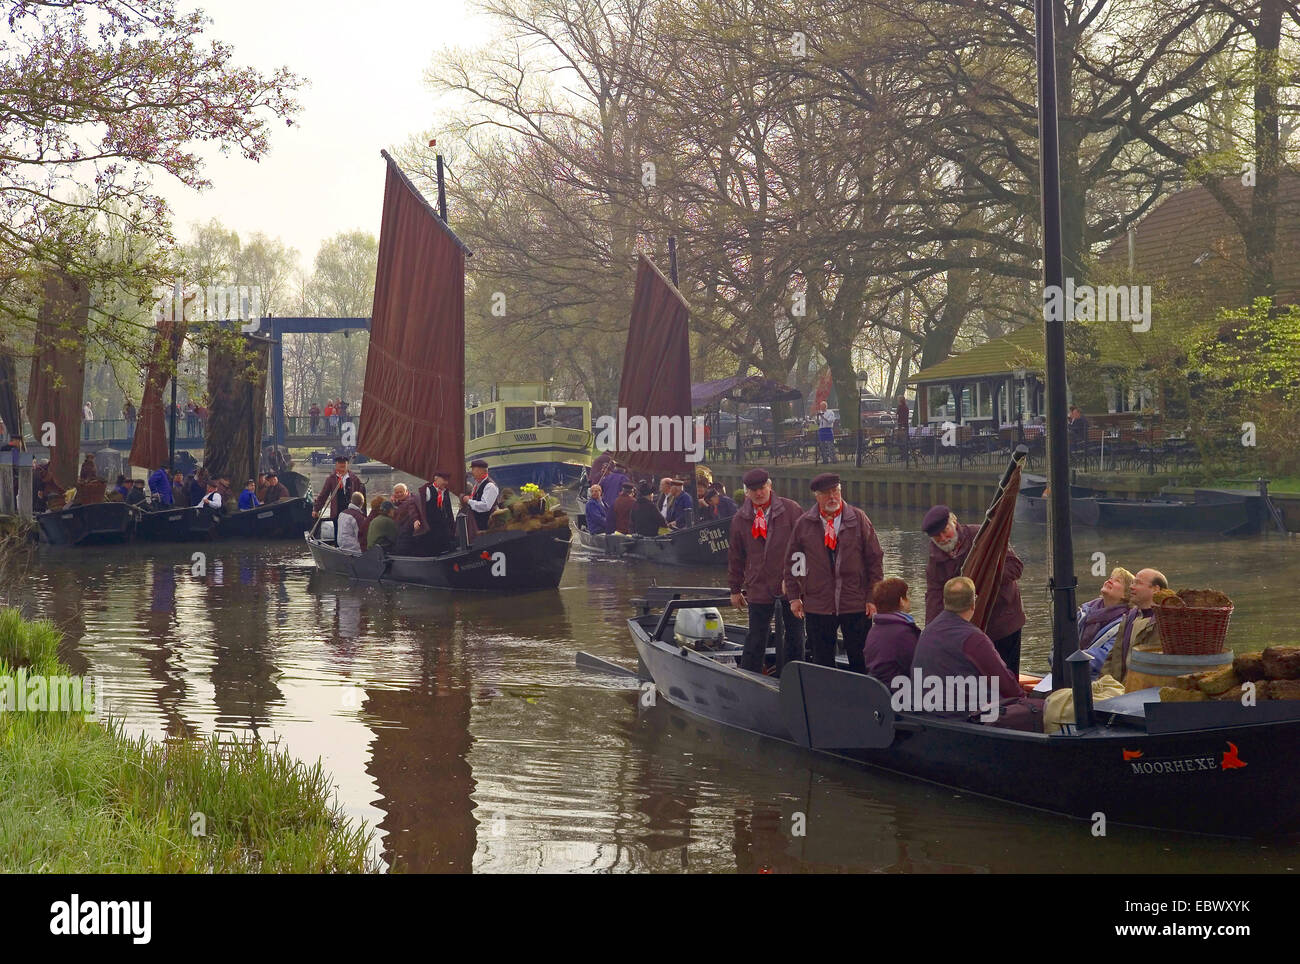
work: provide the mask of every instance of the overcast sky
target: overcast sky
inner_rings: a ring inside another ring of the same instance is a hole
[[[269,153],[258,162],[208,151],[205,173],[214,186],[199,194],[171,179],[155,182],[171,205],[179,239],[188,238],[190,223],[216,217],[243,237],[259,230],[298,248],[303,266],[309,268],[321,241],[341,231],[362,229],[378,235],[384,171],[379,149],[397,147],[434,124],[435,101],[422,79],[435,51],[443,47],[478,47],[491,36],[487,21],[474,15],[465,0],[367,0],[363,3],[334,0],[211,0],[199,4],[213,20],[210,35],[234,44],[236,62],[258,67],[267,73],[282,65],[311,81],[298,97],[303,107],[293,127],[274,122]]]

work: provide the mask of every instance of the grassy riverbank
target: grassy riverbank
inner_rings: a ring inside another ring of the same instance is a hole
[[[13,872],[105,873],[250,872],[362,872],[375,869],[369,855],[372,832],[346,818],[333,800],[330,780],[318,764],[309,768],[285,754],[256,744],[208,741],[165,743],[127,737],[118,725],[86,721],[81,713],[0,711],[0,869]],[[68,676],[70,671],[57,660],[59,633],[49,622],[25,622],[15,610],[0,610],[0,678],[11,677],[22,667],[29,676]]]

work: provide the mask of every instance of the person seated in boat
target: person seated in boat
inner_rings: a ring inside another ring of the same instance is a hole
[[[367,519],[372,522],[380,513],[381,506],[388,500],[381,494],[374,496],[370,501],[369,511],[367,514]]]
[[[1135,649],[1160,651],[1161,647],[1155,625],[1153,595],[1158,589],[1169,589],[1169,582],[1162,572],[1149,568],[1143,568],[1134,575],[1129,592],[1131,606],[1125,615],[1117,634],[1117,639],[1102,668],[1102,673],[1110,675],[1121,682],[1125,680],[1130,653]]]
[[[369,547],[379,546],[387,552],[393,552],[398,540],[398,529],[394,517],[396,510],[391,501],[382,501],[377,514],[370,522],[367,532],[367,543]]]
[[[197,505],[207,491],[200,492],[197,497],[192,497],[188,486],[182,473],[174,471],[171,475],[171,484],[174,506],[185,507]]]
[[[273,470],[267,473],[266,478],[267,484],[265,493],[262,499],[263,504],[269,505],[282,500],[290,499],[290,494],[287,488],[279,481],[277,472]]]
[[[208,490],[199,504],[204,507],[216,511],[220,511],[223,506],[223,500],[220,491],[219,483],[215,480],[210,480],[208,484]]]
[[[948,580],[942,588],[942,610],[926,624],[918,639],[909,674],[911,680],[922,679],[923,693],[911,693],[911,711],[931,712],[945,718],[1000,725],[1003,721],[996,704],[1019,705],[1026,700],[1016,674],[1008,668],[988,635],[971,623],[977,599],[974,582],[967,577],[958,576]],[[936,697],[939,709],[928,707],[922,699],[927,688]],[[943,691],[936,695],[925,680],[939,680]]]
[[[339,549],[357,552],[363,552],[366,547],[364,529],[366,522],[364,512],[365,500],[361,493],[354,493],[347,509],[339,516],[336,543]]]
[[[863,656],[867,673],[889,686],[895,678],[909,673],[921,631],[912,615],[908,582],[898,577],[884,578],[872,588],[872,601],[877,609],[864,645]]]
[[[593,534],[605,534],[608,530],[608,510],[603,499],[604,492],[601,485],[596,484],[591,486],[588,500],[584,507],[585,520],[587,531]]]
[[[125,498],[127,505],[141,505],[148,501],[143,479],[133,478],[131,482],[130,490]]]
[[[712,482],[707,493],[707,503],[713,519],[724,520],[729,519],[737,513],[738,507],[736,503],[726,492],[722,482]]]
[[[923,518],[922,529],[931,541],[926,570],[925,612],[927,624],[941,613],[943,588],[947,581],[959,574],[972,546],[979,527],[972,524],[961,524],[947,505],[940,504],[932,507]],[[1000,589],[988,621],[988,633],[1004,662],[1014,675],[1019,672],[1021,631],[1026,622],[1018,582],[1023,572],[1023,563],[1008,543]]]
[[[685,481],[681,479],[672,479],[670,490],[671,503],[665,517],[668,521],[669,528],[676,529],[685,527],[692,524],[695,503],[691,496],[685,491]]]
[[[171,479],[167,466],[163,463],[149,476],[148,484],[151,493],[163,506],[174,506],[174,500]]]
[[[244,511],[254,508],[260,507],[262,503],[258,498],[256,494],[256,483],[254,479],[249,479],[240,494],[238,501],[238,506],[239,510]]]
[[[614,501],[612,515],[612,531],[617,533],[628,534],[632,532],[631,514],[636,504],[636,488],[630,481],[622,484],[618,495]]]
[[[672,495],[671,490],[673,481],[671,477],[663,477],[659,483],[659,493],[656,499],[656,507],[662,515],[666,517],[672,503]]]
[[[1099,596],[1083,604],[1078,611],[1077,622],[1081,650],[1086,651],[1091,658],[1091,671],[1093,680],[1099,678],[1116,642],[1130,608],[1130,590],[1135,576],[1123,567],[1115,567],[1101,588]]]
[[[118,474],[115,484],[114,490],[121,498],[124,502],[130,493],[129,482],[124,474]]]
[[[334,458],[335,470],[326,480],[315,500],[312,513],[313,518],[317,518],[328,503],[331,507],[331,514],[336,517],[342,513],[350,503],[351,495],[355,492],[366,494],[365,486],[359,476],[349,470],[349,459],[346,455],[340,454]]]
[[[223,474],[217,478],[218,490],[222,497],[224,506],[233,508],[236,502],[237,498],[232,486],[232,480],[228,474]]]
[[[638,497],[630,515],[632,530],[634,534],[645,536],[657,536],[662,528],[667,528],[668,524],[651,497],[653,490],[649,482],[643,479],[638,488]]]
[[[265,473],[259,473],[255,482],[254,493],[260,503],[264,503],[267,486],[267,478]]]
[[[81,466],[79,476],[79,481],[84,482],[98,479],[94,455],[88,453],[85,457]]]

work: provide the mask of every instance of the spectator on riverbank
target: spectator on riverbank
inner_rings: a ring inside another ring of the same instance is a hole
[[[319,420],[321,413],[321,409],[318,403],[313,402],[308,411],[310,419],[310,434],[314,435],[318,433]]]
[[[1071,405],[1069,409],[1068,422],[1068,428],[1069,444],[1071,451],[1085,453],[1088,439],[1088,420],[1078,405]]]
[[[127,432],[126,437],[128,441],[133,440],[137,418],[137,411],[130,399],[127,399],[123,408],[123,417],[126,423],[126,428]]]

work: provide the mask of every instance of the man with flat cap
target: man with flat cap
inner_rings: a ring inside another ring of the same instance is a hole
[[[327,479],[315,500],[312,515],[316,519],[333,496],[332,515],[336,520],[350,505],[352,493],[359,492],[365,497],[365,487],[359,476],[349,470],[349,458],[345,455],[338,455],[335,459],[335,470]]]
[[[629,534],[633,531],[632,524],[632,512],[636,505],[636,487],[631,481],[621,483],[620,490],[613,504],[612,517],[612,527],[611,531],[620,533]]]
[[[451,494],[448,489],[450,474],[440,471],[434,473],[432,481],[420,486],[412,500],[417,516],[413,529],[419,545],[416,555],[437,555],[450,549],[454,542],[454,521]]]
[[[685,491],[686,480],[672,478],[670,488],[670,504],[665,516],[670,528],[676,529],[688,526],[693,522],[694,499]]]
[[[729,543],[729,579],[731,603],[734,607],[747,607],[749,627],[740,664],[742,669],[761,673],[774,615],[779,607],[785,630],[785,645],[782,663],[804,659],[804,622],[795,616],[782,588],[786,547],[802,509],[794,500],[773,495],[769,474],[763,468],[754,468],[743,476],[746,497],[743,505],[731,519]]]
[[[870,601],[875,584],[883,578],[883,551],[871,522],[862,510],[844,503],[838,474],[824,473],[814,478],[811,485],[817,504],[797,519],[786,552],[784,579],[794,615],[805,619],[807,639],[814,663],[834,667],[837,633],[842,633],[844,649],[852,671],[866,674],[863,647],[877,607]]]
[[[479,531],[488,531],[491,517],[499,499],[499,487],[490,477],[488,463],[482,459],[475,459],[470,463],[471,473],[475,482],[472,493],[460,497],[461,507],[470,511]]]
[[[926,571],[926,621],[927,625],[944,611],[943,588],[949,580],[959,575],[972,546],[978,527],[973,524],[961,524],[947,505],[940,504],[932,507],[923,518],[922,529],[931,541]],[[1021,631],[1026,621],[1018,585],[1018,581],[1023,571],[1023,563],[1008,544],[1001,585],[990,614],[986,632],[1003,661],[1013,674],[1019,674]]]

